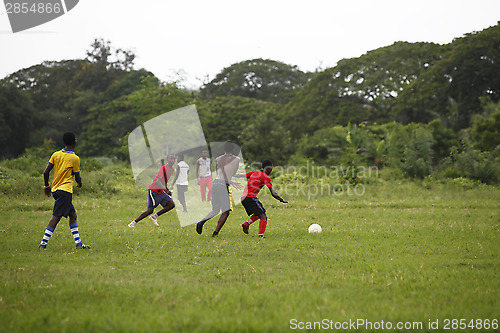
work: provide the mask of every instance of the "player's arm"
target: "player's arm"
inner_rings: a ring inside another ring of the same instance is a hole
[[[178,174],[179,176],[180,168],[178,164],[176,167],[175,174],[175,176],[171,184],[173,186],[176,182],[177,178],[178,180]],[[167,186],[167,184],[164,185]]]
[[[81,188],[82,186],[82,179],[80,175],[80,173],[76,173],[75,176],[75,180],[77,184],[77,188]]]
[[[170,196],[172,195],[172,193],[170,189],[168,188],[167,183],[166,181],[165,186],[165,193]]]
[[[197,160],[196,163],[195,173],[197,180],[197,184],[200,185],[199,169],[199,160]]]
[[[48,164],[43,172],[44,182],[44,194],[48,197],[52,196],[51,195],[51,189],[49,183],[49,176],[50,172],[53,168],[53,164],[49,163]]]
[[[288,203],[287,201],[280,197],[278,193],[275,191],[273,187],[269,187],[269,191],[270,190],[272,196],[279,201],[283,203]]]

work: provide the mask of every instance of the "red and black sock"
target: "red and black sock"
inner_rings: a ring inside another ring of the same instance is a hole
[[[259,235],[263,235],[266,229],[267,223],[267,221],[265,220],[260,220],[259,227]]]

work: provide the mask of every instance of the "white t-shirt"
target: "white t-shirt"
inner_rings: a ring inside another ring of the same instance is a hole
[[[210,158],[206,157],[208,158],[205,159],[202,157],[197,160],[199,167],[199,177],[200,177],[204,178],[211,177],[212,172],[211,171],[211,163]]]
[[[189,165],[184,161],[180,161],[182,162],[178,162],[177,166],[179,167],[179,173],[178,177],[176,181],[176,185],[188,185],[188,177]]]

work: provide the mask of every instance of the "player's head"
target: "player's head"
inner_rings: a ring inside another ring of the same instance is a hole
[[[175,162],[175,155],[171,154],[170,153],[167,157],[167,162],[169,165],[173,165]]]
[[[234,145],[233,143],[228,141],[224,145],[224,152],[230,154],[232,154],[234,150]]]
[[[262,162],[262,169],[265,173],[269,175],[271,172],[273,168],[273,164],[269,159],[268,161],[267,159]]]
[[[63,137],[63,141],[65,145],[69,147],[73,147],[76,146],[76,138],[75,134],[74,134],[70,132],[66,132],[68,133],[64,133]]]
[[[179,161],[183,161],[184,159],[184,154],[180,153],[182,154],[178,154],[177,156],[177,160]]]
[[[208,151],[207,150],[203,150],[202,153],[202,157],[204,158],[208,157]]]

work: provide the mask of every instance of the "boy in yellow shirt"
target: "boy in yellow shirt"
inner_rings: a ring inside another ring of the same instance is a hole
[[[73,150],[76,145],[76,136],[72,133],[64,133],[63,138],[65,148],[52,154],[48,164],[44,172],[45,191],[45,195],[49,197],[52,195],[55,201],[53,213],[47,226],[39,248],[45,249],[50,238],[60,220],[63,216],[67,218],[69,215],[69,226],[77,248],[87,249],[91,246],[83,244],[80,238],[78,228],[76,211],[72,203],[73,183],[74,178],[79,189],[82,185],[82,180],[80,174],[80,160]],[[51,188],[49,185],[49,173],[54,168],[54,177]]]

